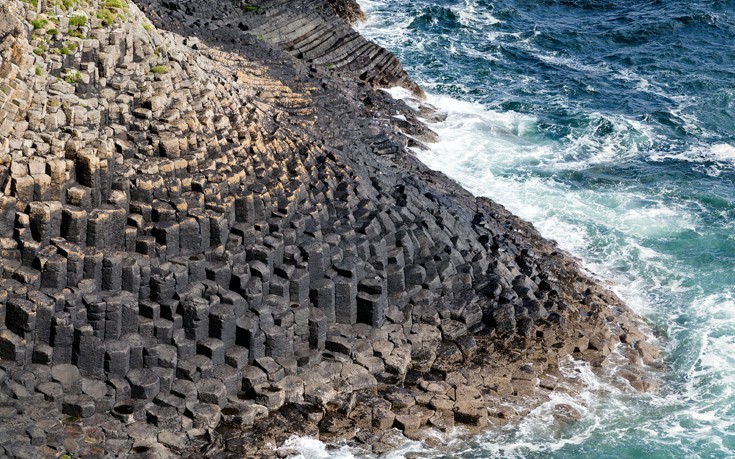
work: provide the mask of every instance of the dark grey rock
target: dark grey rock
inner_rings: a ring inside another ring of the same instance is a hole
[[[151,400],[157,395],[160,390],[160,378],[156,373],[149,369],[135,369],[128,372],[127,379],[130,384],[132,398],[136,399]]]
[[[208,378],[199,380],[196,384],[199,401],[203,403],[212,404],[224,407],[227,401],[227,389],[225,385],[220,379]]]
[[[93,416],[95,413],[95,404],[93,398],[88,395],[81,394],[83,395],[66,395],[62,404],[62,412],[67,415],[82,418],[87,418]]]

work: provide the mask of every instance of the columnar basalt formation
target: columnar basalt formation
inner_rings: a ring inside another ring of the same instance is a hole
[[[480,428],[521,416],[555,390],[571,390],[559,366],[571,355],[600,368],[613,350],[631,361],[623,375],[636,388],[648,386],[638,363],[654,363],[655,351],[646,343],[638,320],[610,293],[582,273],[577,265],[528,225],[489,200],[474,198],[445,176],[425,169],[405,148],[434,138],[418,118],[439,115],[417,101],[415,107],[394,100],[375,86],[401,85],[421,94],[392,54],[362,38],[335,14],[345,2],[263,0],[259,2],[119,0],[21,2],[12,0],[0,4],[0,443],[0,453],[18,457],[171,454],[212,455],[225,450],[237,455],[267,456],[291,433],[319,436],[326,441],[349,438],[382,453],[403,438],[424,438],[426,425],[448,432],[456,422]]]
[[[263,0],[248,2],[231,0],[220,2],[202,2],[195,0],[172,2],[153,0],[142,0],[138,3],[151,18],[159,17],[163,20],[162,27],[173,27],[186,34],[196,29],[200,35],[213,39],[223,46],[237,46],[247,35],[284,51],[308,64],[313,72],[319,70],[342,74],[350,79],[369,83],[374,86],[402,86],[419,95],[423,94],[422,89],[411,80],[396,57],[385,49],[367,40],[351,28],[348,23],[361,19],[359,7],[354,1],[347,0],[317,1]]]

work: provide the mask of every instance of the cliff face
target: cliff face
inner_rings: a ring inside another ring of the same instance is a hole
[[[374,88],[399,84],[421,94],[392,54],[360,37],[339,16],[351,2],[263,0],[259,2],[116,0],[26,3],[14,0],[0,4],[0,359],[0,444],[10,456],[36,449],[44,453],[149,452],[182,454],[202,441],[212,454],[222,448],[237,454],[266,455],[292,432],[355,440],[381,453],[400,441],[385,429],[396,426],[411,438],[422,438],[425,424],[447,431],[457,422],[478,427],[509,421],[543,400],[549,392],[570,388],[559,366],[570,354],[600,366],[614,349],[632,362],[624,376],[636,387],[646,388],[638,362],[653,363],[655,356],[631,313],[610,293],[582,274],[577,264],[496,203],[472,197],[451,180],[422,166],[405,148],[434,138],[417,117],[435,115],[429,107],[411,108]]]
[[[323,1],[263,0],[249,3],[231,0],[220,2],[201,2],[194,0],[175,2],[152,0],[141,0],[138,4],[152,18],[161,17],[161,27],[187,34],[192,33],[231,49],[241,49],[243,40],[255,39],[304,61],[313,72],[339,73],[351,80],[363,81],[375,86],[403,86],[420,96],[423,92],[408,76],[395,56],[355,32],[346,21],[359,19],[359,7],[355,2],[342,0]]]

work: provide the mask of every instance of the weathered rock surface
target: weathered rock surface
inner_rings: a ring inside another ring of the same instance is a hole
[[[338,16],[349,23],[353,23],[365,20],[365,15],[356,0],[327,0],[330,5]]]
[[[392,54],[359,36],[347,23],[360,18],[353,1],[297,0],[227,1],[101,0],[33,3],[12,0],[0,3],[0,454],[18,457],[91,457],[270,456],[291,433],[354,441],[381,454],[407,438],[424,439],[425,426],[449,432],[456,423],[483,429],[523,415],[555,390],[575,390],[559,367],[571,355],[602,369],[613,351],[630,362],[621,375],[627,385],[641,390],[652,387],[641,367],[657,363],[657,351],[645,341],[640,321],[609,291],[584,274],[576,263],[528,225],[488,199],[475,198],[441,174],[427,170],[406,148],[435,138],[419,119],[433,114],[430,107],[396,101],[375,87],[401,85],[421,95]],[[574,412],[559,415],[573,421]]]

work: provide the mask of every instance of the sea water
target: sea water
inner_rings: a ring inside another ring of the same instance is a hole
[[[441,136],[439,142],[416,154],[430,167],[444,172],[477,195],[488,196],[534,224],[542,234],[581,259],[585,267],[605,281],[657,331],[667,367],[660,390],[645,395],[610,384],[579,363],[574,372],[589,387],[576,399],[554,398],[520,422],[472,439],[458,439],[441,451],[424,451],[428,457],[621,458],[735,458],[735,125],[735,1],[708,0],[360,0],[368,18],[359,31],[398,55],[410,75],[427,91],[429,102],[448,114],[447,121],[430,126]],[[550,414],[555,403],[571,404],[583,414],[581,421],[568,425],[555,425]],[[314,444],[304,449],[306,457],[331,457],[331,453]]]

